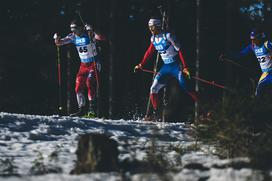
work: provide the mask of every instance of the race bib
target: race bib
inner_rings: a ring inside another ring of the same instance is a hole
[[[91,43],[87,45],[79,46],[77,47],[80,59],[86,59],[91,58],[97,55],[97,52],[96,47],[94,43]]]

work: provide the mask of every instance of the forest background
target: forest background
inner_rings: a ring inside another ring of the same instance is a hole
[[[108,39],[101,44],[102,50],[102,70],[100,83],[101,87],[101,116],[105,117],[130,119],[136,116],[141,116],[145,112],[152,75],[143,72],[133,73],[134,66],[140,62],[150,42],[150,33],[146,24],[151,16],[156,16],[160,17],[159,5],[166,11],[169,28],[175,34],[182,45],[186,60],[193,76],[196,70],[197,46],[199,51],[200,77],[217,82],[241,91],[241,94],[252,96],[254,92],[255,86],[260,74],[259,66],[253,54],[236,61],[242,65],[256,71],[256,73],[252,73],[226,62],[219,62],[218,57],[223,53],[236,52],[249,43],[249,33],[254,26],[261,26],[270,38],[272,17],[271,12],[271,0],[210,0],[200,1],[199,7],[193,0],[109,0],[52,0],[46,1],[36,0],[22,1],[10,0],[0,7],[0,17],[1,21],[0,32],[0,38],[2,42],[0,52],[0,110],[7,112],[50,115],[59,113],[59,94],[57,60],[57,50],[53,40],[53,34],[57,32],[62,36],[69,34],[69,25],[72,19],[78,18],[78,11],[85,21],[93,26],[96,31],[105,35]],[[74,87],[75,77],[79,64],[79,59],[75,49],[72,45],[60,48],[61,71],[62,84],[61,88],[63,109],[61,114],[66,114],[77,109]],[[200,83],[199,95],[201,99],[201,103],[210,104],[221,100],[225,93],[222,89],[216,88],[207,84]],[[185,98],[180,98],[181,106],[194,106]],[[151,61],[145,67],[151,70],[155,59],[155,54]],[[69,107],[67,111],[67,95],[70,95]],[[196,33],[196,29],[199,24],[199,34]],[[196,36],[200,37],[198,42]]]

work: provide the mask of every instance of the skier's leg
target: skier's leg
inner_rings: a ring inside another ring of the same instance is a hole
[[[177,74],[175,76],[177,79],[179,83],[179,86],[191,97],[194,102],[198,100],[198,98],[195,92],[195,90],[194,92],[189,84],[188,86],[188,81],[186,84],[186,82],[183,75],[182,76],[182,72],[180,69]]]
[[[263,96],[267,94],[271,95],[272,83],[272,75],[270,73],[264,72],[266,73],[263,73],[259,80],[256,90],[255,95],[258,96]]]
[[[90,69],[88,77],[86,80],[86,84],[88,91],[89,108],[88,115],[91,116],[96,116],[96,111],[95,113],[96,107],[96,92],[97,88],[96,81],[96,75],[94,70],[92,69]]]
[[[158,119],[159,116],[158,111],[159,97],[158,93],[159,94],[160,89],[164,87],[166,85],[164,84],[159,80],[162,78],[161,74],[158,74],[154,79],[152,85],[150,89],[150,98],[153,109],[153,113],[154,119]]]
[[[95,74],[93,70],[92,69],[89,73],[88,78],[86,80],[86,84],[88,91],[88,99],[89,101],[95,99],[96,95],[96,81]]]
[[[84,110],[86,103],[86,99],[84,94],[85,86],[86,88],[85,84],[86,78],[87,80],[86,74],[84,74],[84,69],[80,67],[80,69],[77,75],[76,80],[76,84],[75,89],[77,101],[79,109],[78,112],[75,113],[70,115],[71,116],[83,116],[85,114],[85,110]]]

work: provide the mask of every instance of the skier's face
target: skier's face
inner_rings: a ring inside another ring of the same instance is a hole
[[[149,29],[153,35],[155,35],[159,34],[160,30],[160,28],[156,26],[149,26]]]
[[[255,39],[251,39],[251,43],[254,45],[258,45],[257,46],[261,45],[261,39],[257,38],[253,38]]]
[[[75,34],[79,36],[80,36],[82,32],[82,28],[77,26],[78,25],[72,24],[70,26],[71,31]]]
[[[74,34],[79,35],[80,35],[80,29],[78,28],[71,28],[71,30]]]

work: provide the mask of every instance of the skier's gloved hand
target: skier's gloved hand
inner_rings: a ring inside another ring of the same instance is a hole
[[[94,36],[96,40],[103,41],[107,40],[105,39],[107,38],[103,35],[99,33],[93,33],[96,35]]]
[[[226,57],[226,55],[222,53],[222,55],[221,53],[218,59],[218,60],[222,62],[222,60],[223,62]]]
[[[186,66],[182,71],[189,80],[191,78],[189,70]]]
[[[54,40],[59,39],[59,37],[57,33],[55,33],[53,37]]]
[[[136,65],[134,68],[134,72],[136,72],[140,70],[141,68],[142,70],[142,65],[140,64]]]
[[[93,27],[92,29],[91,25],[87,24],[84,26],[86,31],[93,31]]]

